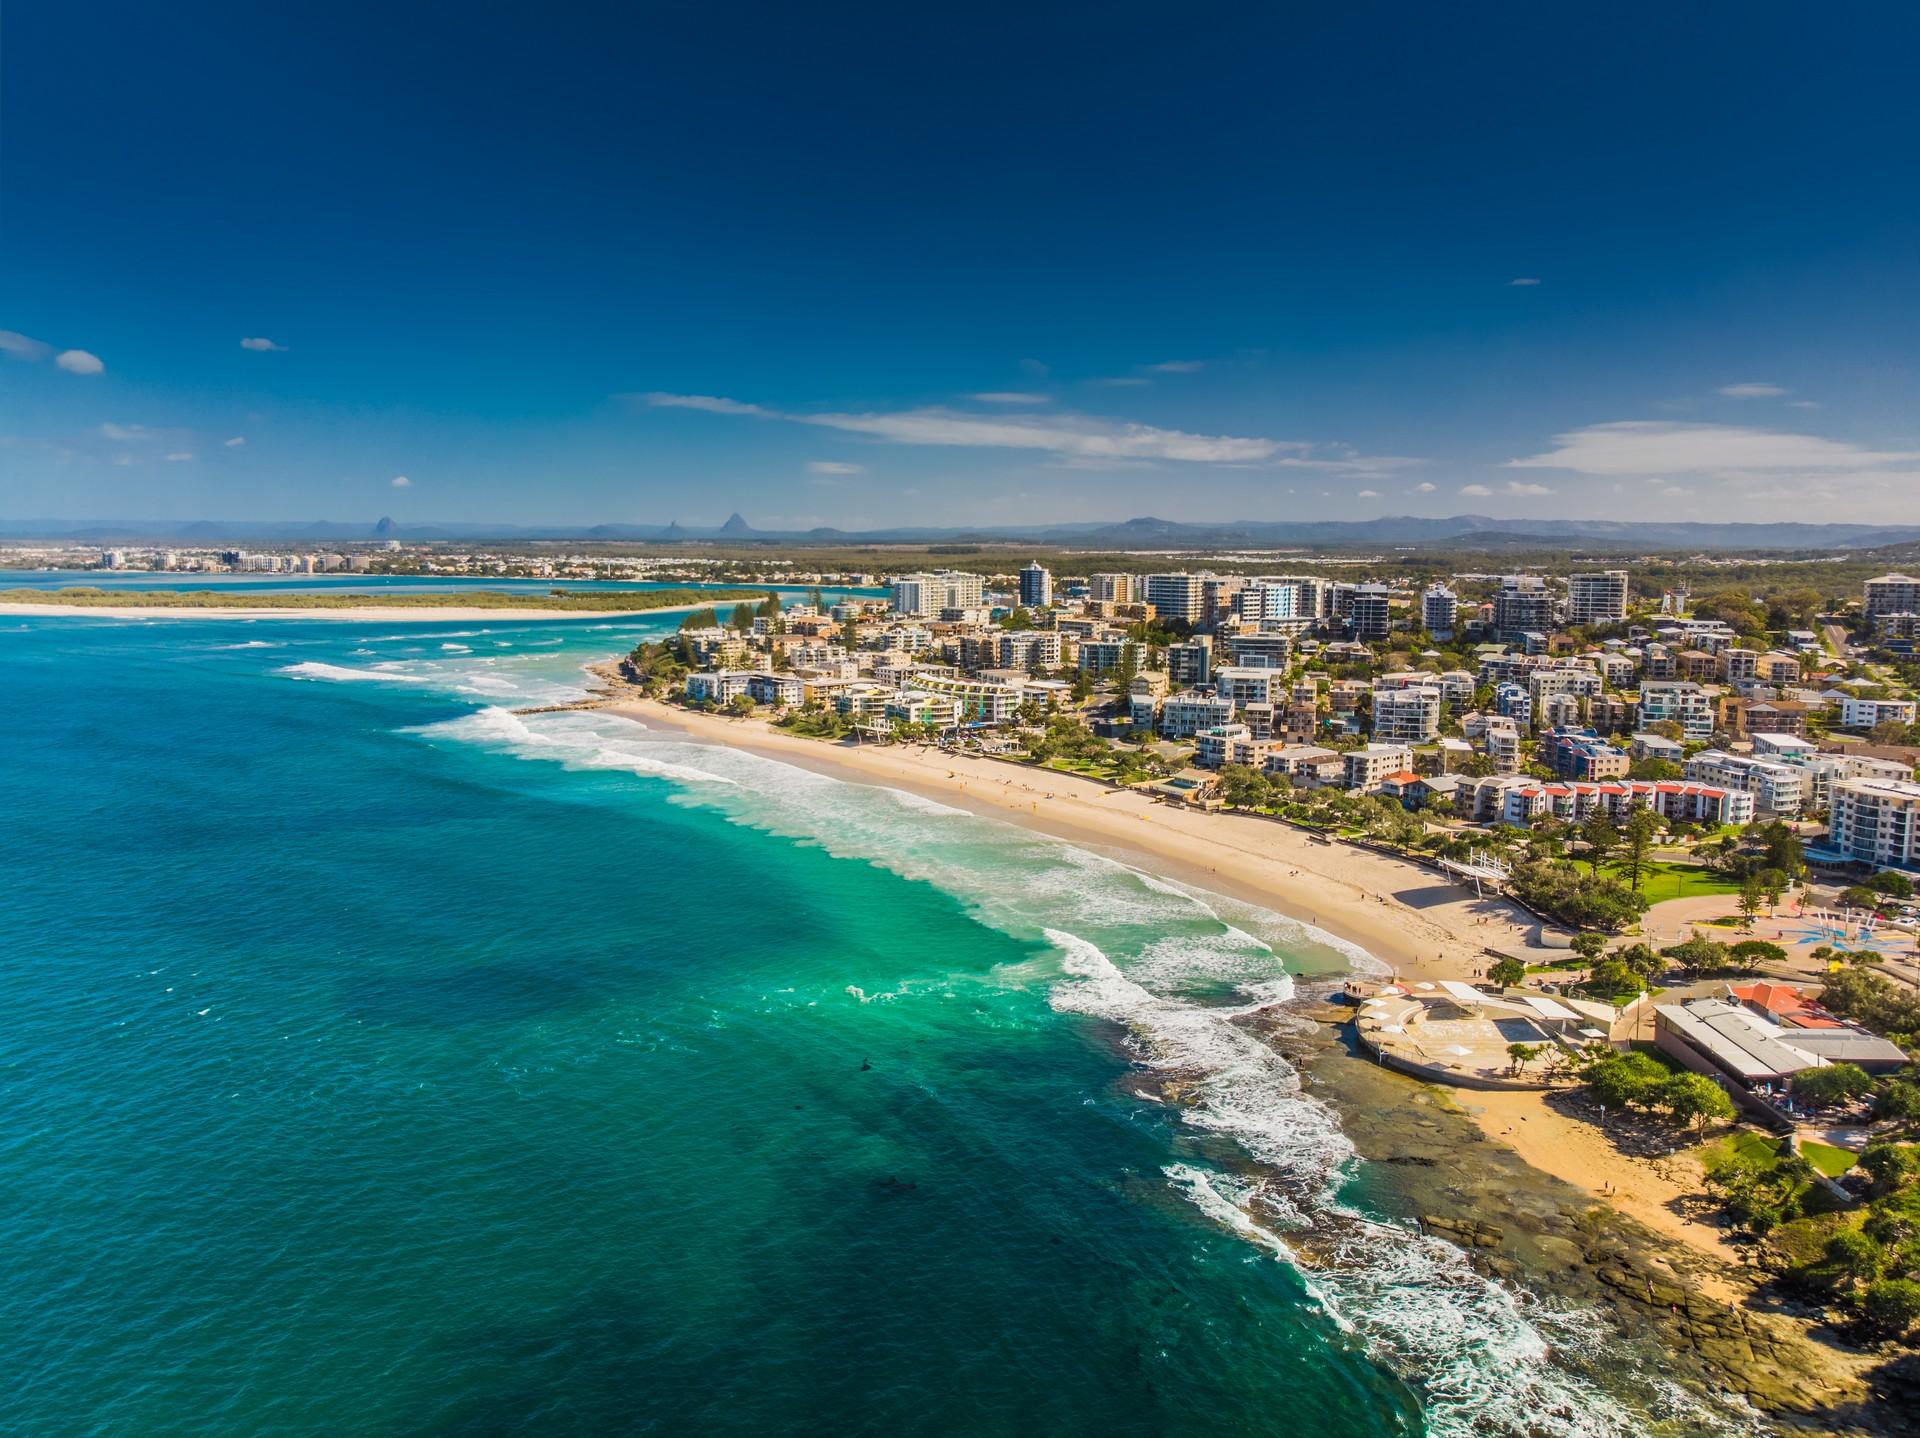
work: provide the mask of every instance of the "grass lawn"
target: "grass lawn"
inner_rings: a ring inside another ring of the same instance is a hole
[[[1829,1178],[1837,1178],[1854,1166],[1857,1156],[1850,1151],[1815,1141],[1803,1140],[1800,1146],[1801,1153],[1817,1171]]]
[[[1778,1161],[1781,1141],[1752,1131],[1742,1130],[1701,1146],[1697,1155],[1705,1168],[1710,1170],[1730,1160],[1761,1170],[1769,1169]]]
[[[1731,1159],[1759,1170],[1770,1169],[1777,1163],[1784,1149],[1784,1141],[1749,1131],[1740,1131],[1701,1147],[1697,1155],[1704,1166],[1710,1169]],[[1820,1173],[1829,1178],[1836,1178],[1853,1167],[1857,1156],[1850,1151],[1815,1141],[1801,1141],[1800,1154]]]
[[[1739,883],[1696,865],[1663,858],[1646,864],[1642,878],[1641,891],[1651,904],[1677,898],[1707,895],[1737,895],[1742,887]],[[1606,866],[1612,877],[1625,882],[1616,864]]]

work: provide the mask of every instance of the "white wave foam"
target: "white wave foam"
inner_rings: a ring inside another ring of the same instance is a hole
[[[1342,951],[1371,966],[1370,956],[1297,921],[1180,886],[1064,842],[937,805],[950,822],[926,823],[926,801],[900,791],[845,782],[741,751],[666,738],[617,717],[590,713],[539,716],[532,725],[503,710],[488,710],[426,730],[580,768],[616,768],[673,779],[689,786],[676,800],[715,806],[736,822],[813,843],[835,856],[863,860],[953,893],[983,922],[1020,939],[1046,938],[1058,963],[1007,966],[992,975],[997,982],[1049,984],[1051,1006],[1119,1025],[1142,1066],[1181,1079],[1179,1117],[1187,1126],[1231,1140],[1270,1176],[1237,1190],[1226,1176],[1191,1165],[1169,1167],[1167,1180],[1208,1216],[1291,1262],[1284,1233],[1313,1233],[1316,1253],[1333,1245],[1336,1260],[1304,1274],[1331,1316],[1359,1334],[1379,1360],[1418,1381],[1430,1399],[1430,1432],[1440,1438],[1519,1431],[1564,1438],[1633,1432],[1635,1427],[1618,1403],[1555,1364],[1540,1325],[1551,1315],[1524,1312],[1517,1296],[1481,1277],[1451,1245],[1377,1222],[1342,1202],[1339,1193],[1356,1155],[1332,1112],[1302,1091],[1298,1074],[1266,1041],[1234,1020],[1291,996],[1292,981],[1273,945],[1308,943]],[[1223,985],[1244,1002],[1219,1004]],[[847,989],[858,1002],[881,997]]]
[[[321,680],[335,682],[380,682],[427,683],[425,676],[396,672],[377,666],[372,669],[359,669],[316,661],[305,661],[281,668],[278,672],[289,677],[306,680]]]
[[[250,640],[242,642],[212,646],[214,650],[225,651],[281,647],[268,641],[256,640]]]
[[[472,646],[449,642],[440,645],[442,651],[453,653],[472,653]]]
[[[1071,932],[1047,930],[1068,980],[1051,997],[1055,1008],[1102,1017],[1128,1029],[1143,1065],[1185,1077],[1183,1118],[1189,1125],[1230,1137],[1273,1175],[1267,1184],[1228,1197],[1222,1178],[1190,1164],[1169,1166],[1168,1178],[1201,1212],[1291,1262],[1295,1254],[1283,1238],[1252,1217],[1256,1207],[1285,1230],[1312,1231],[1337,1243],[1335,1260],[1304,1274],[1335,1321],[1361,1334],[1377,1357],[1416,1380],[1428,1397],[1429,1433],[1439,1438],[1523,1431],[1562,1438],[1633,1433],[1637,1426],[1623,1407],[1551,1362],[1551,1346],[1509,1291],[1477,1274],[1457,1247],[1377,1222],[1342,1202],[1338,1192],[1355,1154],[1330,1111],[1302,1092],[1297,1073],[1274,1050],[1232,1021],[1242,1010],[1207,1008],[1156,994],[1122,972],[1097,946]]]
[[[537,727],[506,708],[490,707],[414,731],[504,749],[524,757],[557,762],[570,769],[622,770],[644,777],[663,778],[693,784],[733,785],[735,781],[722,775],[648,754],[650,745],[603,734],[592,723],[593,715],[558,714],[538,717]]]

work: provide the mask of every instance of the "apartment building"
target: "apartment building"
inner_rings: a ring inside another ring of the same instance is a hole
[[[1053,575],[1037,561],[1032,561],[1021,569],[1019,576],[1019,597],[1021,605],[1028,608],[1045,607],[1051,605],[1053,598]]]
[[[1412,769],[1412,750],[1404,744],[1374,742],[1342,754],[1344,787],[1351,791],[1373,793],[1389,775]]]
[[[1856,698],[1848,695],[1840,701],[1839,723],[1842,728],[1868,730],[1882,723],[1894,723],[1910,726],[1916,722],[1916,702],[1911,700]]]
[[[1247,725],[1230,724],[1201,731],[1195,738],[1196,750],[1195,765],[1202,768],[1217,769],[1229,764],[1264,768],[1267,760],[1276,747],[1271,741],[1259,738]]]
[[[1435,684],[1406,685],[1377,684],[1373,690],[1371,703],[1372,731],[1377,741],[1405,744],[1428,744],[1438,737],[1443,703],[1442,690]]]
[[[1271,667],[1221,666],[1213,671],[1212,682],[1216,693],[1232,702],[1236,708],[1251,704],[1270,705],[1284,701],[1288,688],[1285,672]]]
[[[1090,600],[1103,603],[1128,604],[1137,602],[1143,597],[1139,577],[1132,574],[1122,573],[1096,573],[1091,576],[1089,584]]]
[[[1556,726],[1542,740],[1543,761],[1557,774],[1572,780],[1595,782],[1626,777],[1630,766],[1628,754],[1605,743],[1592,728],[1578,729]]]
[[[1493,599],[1493,627],[1500,640],[1511,642],[1528,633],[1545,633],[1554,627],[1553,598],[1545,580],[1538,576],[1514,575],[1502,579]]]
[[[1215,694],[1197,689],[1190,689],[1167,697],[1160,707],[1159,726],[1162,736],[1171,739],[1189,738],[1207,729],[1229,724],[1233,721],[1233,706],[1231,701]]]
[[[1886,614],[1909,614],[1920,613],[1920,579],[1900,574],[1890,574],[1865,581],[1864,589],[1863,612],[1868,621]]]
[[[1875,779],[1846,779],[1833,784],[1829,821],[1829,845],[1853,858],[1881,868],[1920,869],[1920,784],[1907,780]]]
[[[1060,634],[1046,631],[1015,631],[1001,635],[998,640],[996,658],[999,668],[1016,669],[1030,672],[1039,669],[1058,669],[1062,661],[1062,646]]]
[[[1643,728],[1657,722],[1672,722],[1678,724],[1686,742],[1703,742],[1710,738],[1715,723],[1712,699],[1698,684],[1680,681],[1645,681],[1640,686],[1640,711],[1638,721]]]
[[[1424,591],[1421,601],[1422,627],[1436,640],[1446,641],[1452,639],[1458,620],[1459,603],[1457,594],[1446,584],[1437,582]]]
[[[1384,642],[1391,634],[1391,608],[1389,587],[1382,584],[1353,585],[1346,599],[1347,606],[1346,617],[1351,636],[1359,642]]]
[[[1572,573],[1568,580],[1567,623],[1576,626],[1599,626],[1625,622],[1630,578],[1625,569]]]
[[[1213,576],[1175,572],[1146,575],[1144,583],[1143,596],[1162,618],[1180,621],[1190,624],[1198,622],[1204,612],[1205,582]]]
[[[1797,816],[1807,806],[1808,790],[1807,775],[1803,770],[1790,764],[1709,749],[1697,753],[1685,762],[1685,778],[1697,782],[1743,790],[1754,797],[1756,814]]]

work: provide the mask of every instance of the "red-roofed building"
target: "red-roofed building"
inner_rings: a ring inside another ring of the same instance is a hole
[[[1791,985],[1761,981],[1729,986],[1729,996],[1749,1009],[1772,1019],[1784,1026],[1808,1029],[1835,1029],[1844,1027],[1840,1021],[1825,1013]]]

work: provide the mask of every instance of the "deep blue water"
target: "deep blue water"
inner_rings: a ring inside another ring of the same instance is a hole
[[[1111,860],[905,796],[665,737],[604,713],[513,715],[510,705],[576,692],[580,667],[674,621],[368,625],[316,620],[66,619],[0,621],[0,1103],[0,1333],[8,1359],[0,1431],[45,1434],[1353,1434],[1506,1432],[1579,1386],[1552,1366],[1530,1321],[1440,1244],[1387,1235],[1310,1282],[1280,1256],[1289,1222],[1312,1224],[1351,1168],[1339,1130],[1278,1059],[1224,1018],[1344,959],[1297,924],[1156,881]],[[1143,1068],[1182,1078],[1190,1108],[1153,1098]],[[1594,1407],[1570,1432],[1606,1430],[1609,1408]]]

